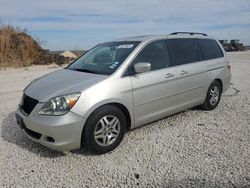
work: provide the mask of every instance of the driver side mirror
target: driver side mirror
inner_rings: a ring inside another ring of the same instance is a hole
[[[134,66],[134,69],[135,73],[140,73],[149,72],[151,69],[151,63],[145,62],[138,62],[140,63],[136,63]]]

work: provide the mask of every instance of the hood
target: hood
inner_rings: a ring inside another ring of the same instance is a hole
[[[81,92],[86,89],[103,80],[107,78],[109,76],[105,75],[93,74],[89,73],[74,71],[66,69],[62,69],[48,74],[37,79],[33,81],[25,88],[24,93],[29,96],[35,99],[39,100],[39,102],[45,102],[54,97],[66,94],[77,92]]]

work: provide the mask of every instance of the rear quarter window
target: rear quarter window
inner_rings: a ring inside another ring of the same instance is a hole
[[[213,59],[222,57],[224,56],[222,51],[217,42],[215,41],[217,40],[207,39],[197,39],[199,45],[201,49],[203,58],[201,59],[206,60]]]

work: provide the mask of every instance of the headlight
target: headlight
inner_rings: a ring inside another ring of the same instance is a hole
[[[53,98],[46,102],[40,110],[39,113],[39,115],[62,115],[67,113],[75,104],[79,98],[80,97],[80,93],[72,93],[74,94],[69,94],[60,96]]]

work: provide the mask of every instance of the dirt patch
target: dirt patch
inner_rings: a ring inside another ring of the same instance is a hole
[[[39,41],[35,40],[24,30],[10,26],[0,26],[0,67],[19,67],[28,66],[34,64],[49,64],[53,63],[60,64],[69,63],[72,59],[61,56],[58,54],[53,54],[49,53],[49,51],[42,48]]]

